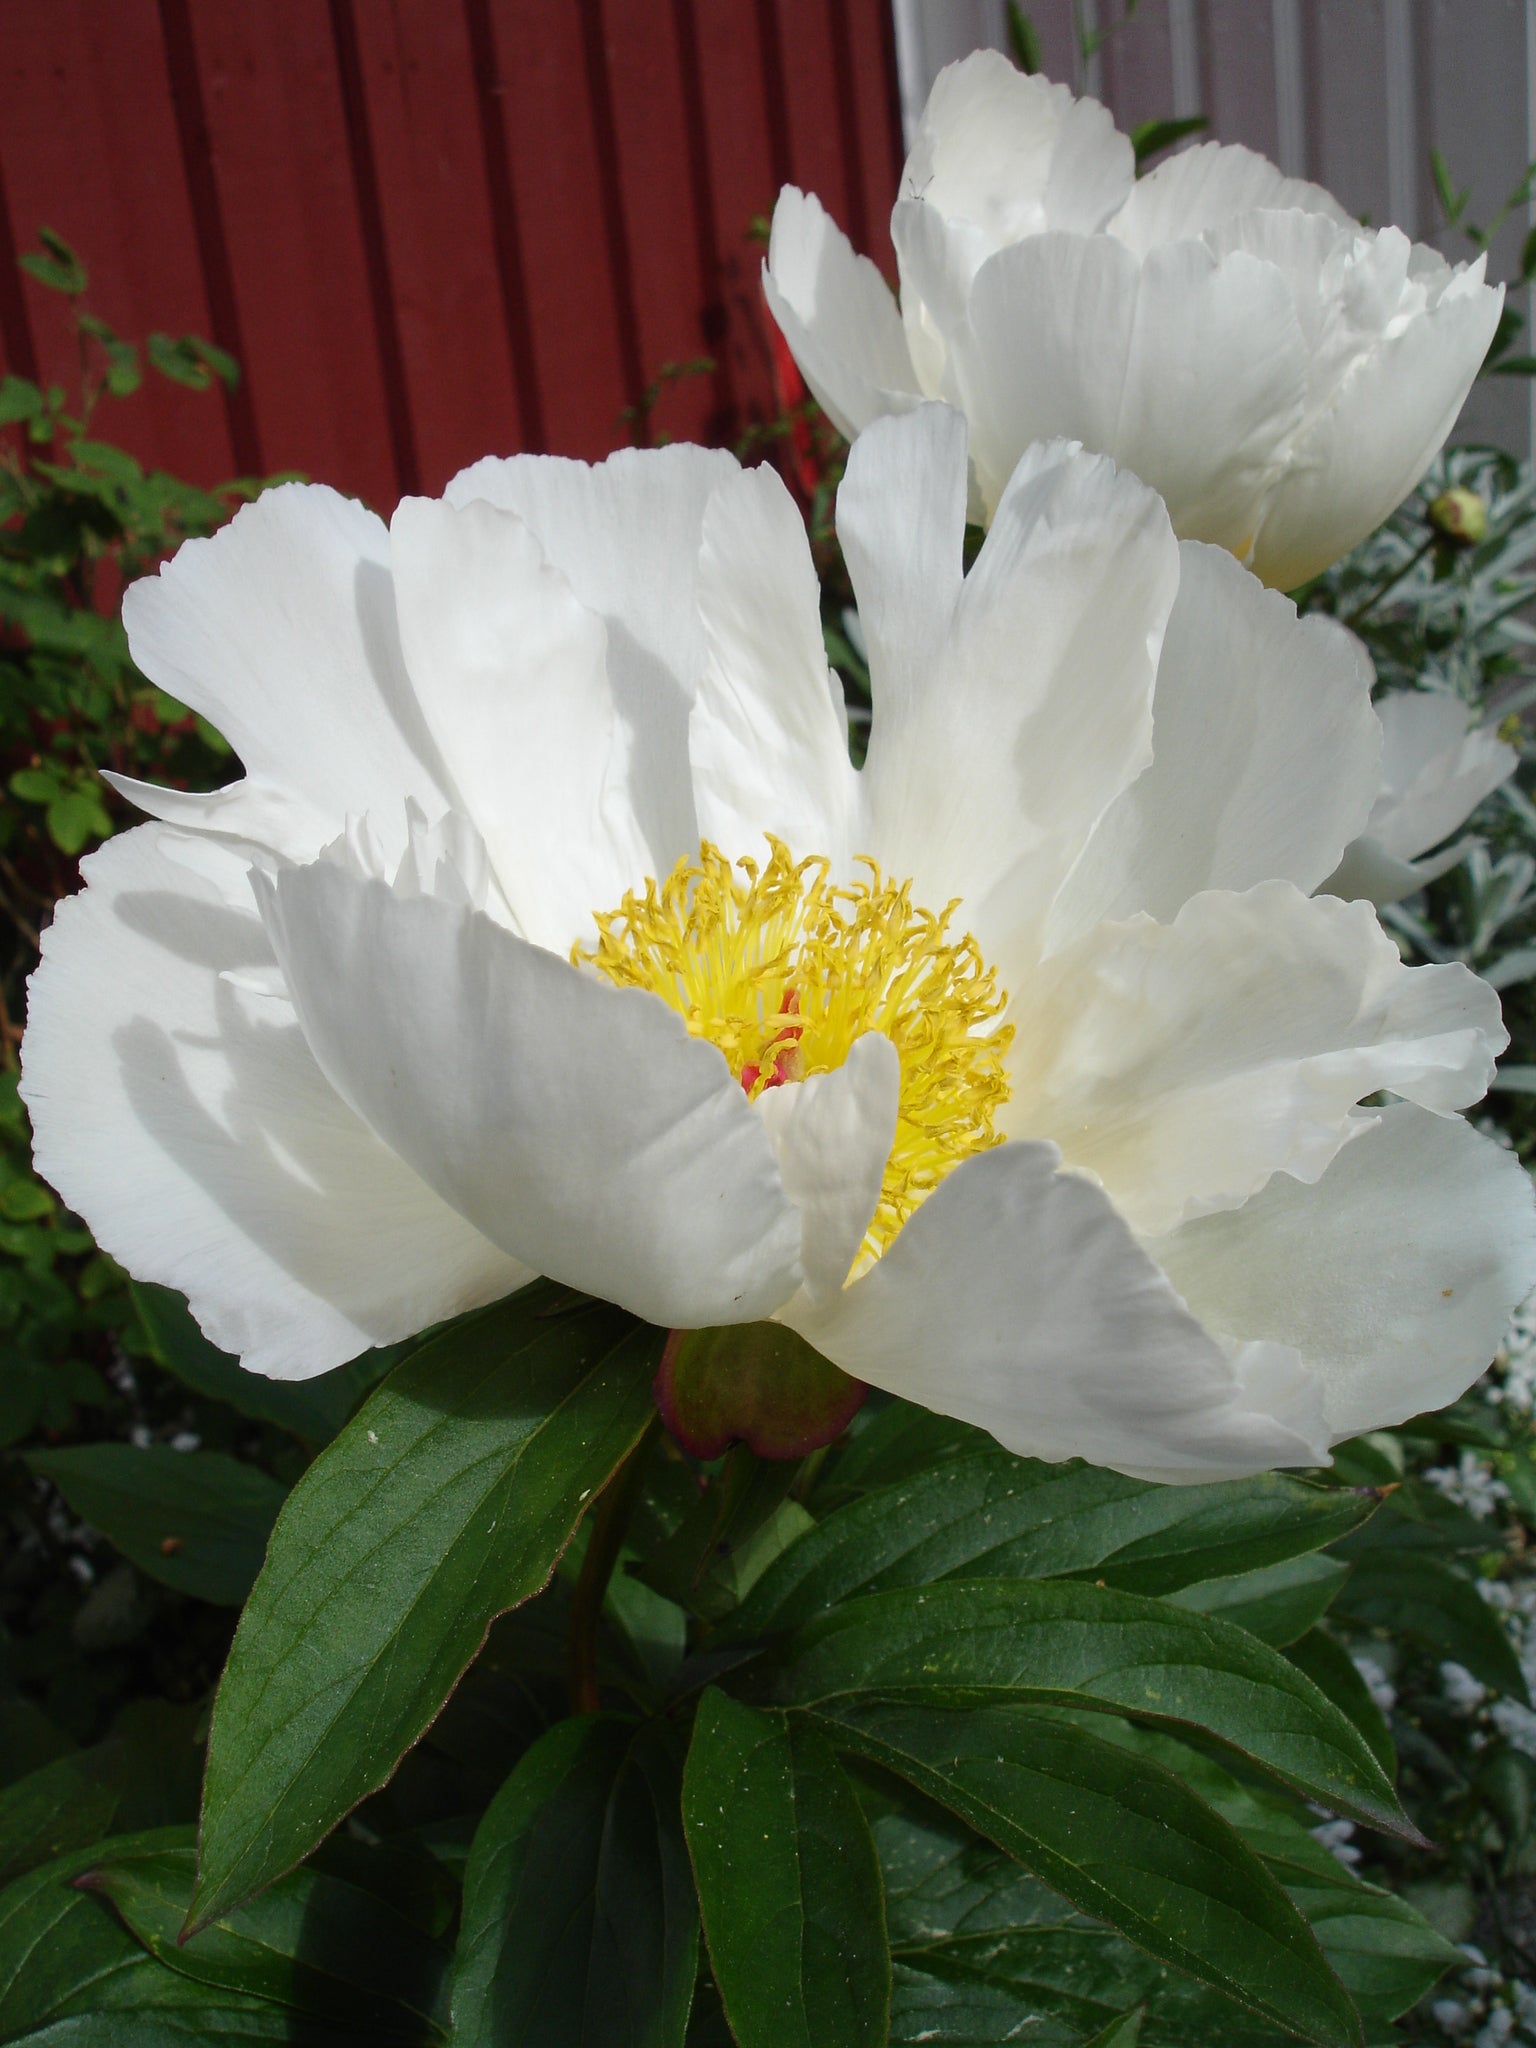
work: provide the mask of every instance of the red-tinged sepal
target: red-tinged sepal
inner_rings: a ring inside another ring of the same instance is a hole
[[[831,1442],[845,1429],[865,1398],[868,1386],[844,1373],[787,1327],[770,1321],[671,1333],[654,1384],[656,1404],[668,1429],[685,1450],[702,1459],[714,1459],[738,1441],[765,1459],[795,1459]]]

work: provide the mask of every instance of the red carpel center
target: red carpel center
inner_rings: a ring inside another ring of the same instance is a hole
[[[765,1046],[763,1061],[744,1064],[740,1076],[740,1085],[750,1095],[761,1079],[764,1090],[800,1079],[800,1055],[799,1042],[805,1028],[803,1021],[788,1021]],[[798,991],[792,986],[785,989],[780,1012],[781,1017],[796,1019],[799,1009]]]

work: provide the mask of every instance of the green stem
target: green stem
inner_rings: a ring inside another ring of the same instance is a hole
[[[592,1511],[592,1526],[574,1597],[568,1635],[568,1680],[572,1714],[580,1715],[600,1711],[597,1672],[597,1629],[606,1593],[640,1489],[645,1462],[661,1422],[654,1416],[627,1456],[614,1471]]]
[[[1351,628],[1365,616],[1423,560],[1435,544],[1436,534],[1432,532],[1414,552],[1389,576],[1366,596],[1364,600],[1343,618],[1342,623]]]

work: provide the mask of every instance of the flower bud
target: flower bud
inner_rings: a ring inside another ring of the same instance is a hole
[[[1437,531],[1457,544],[1468,547],[1477,546],[1487,534],[1488,510],[1485,500],[1467,487],[1450,487],[1438,494],[1427,508],[1427,520]]]

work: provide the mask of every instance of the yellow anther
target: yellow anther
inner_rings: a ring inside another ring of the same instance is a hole
[[[859,859],[867,878],[835,884],[822,856],[794,862],[786,846],[770,836],[767,864],[743,857],[733,864],[706,842],[696,862],[680,861],[663,884],[650,879],[613,911],[597,914],[598,942],[572,949],[573,962],[594,965],[614,983],[648,989],[673,1006],[692,1033],[717,1045],[753,1100],[766,1089],[840,1067],[858,1036],[882,1032],[898,1051],[901,1078],[895,1139],[860,1264],[879,1256],[919,1203],[960,1160],[1002,1141],[994,1120],[1009,1091],[1003,1063],[1013,1027],[997,1023],[1008,1002],[970,935],[952,938],[947,929],[957,903],[936,914],[912,905],[909,884],[888,882],[873,859]]]

